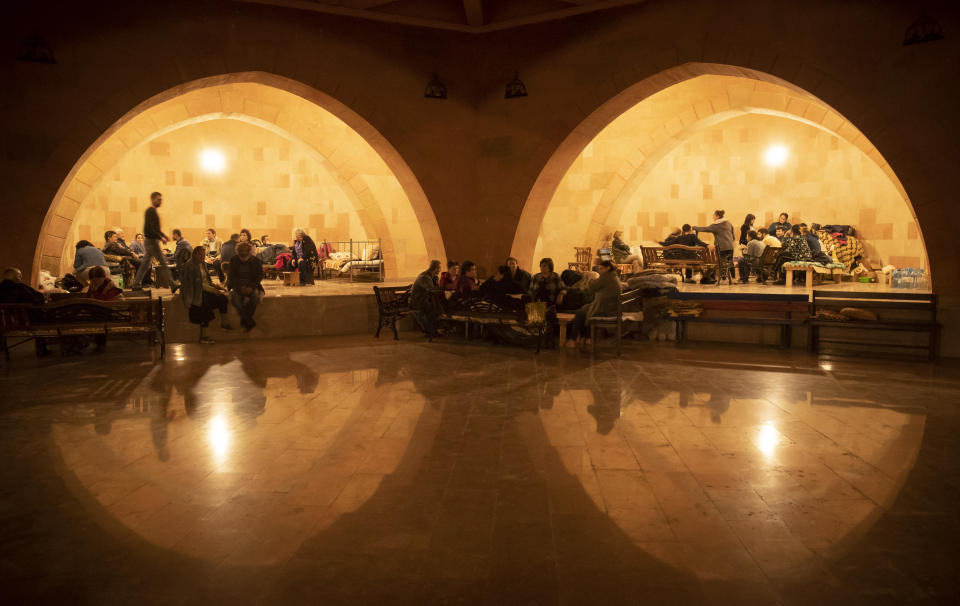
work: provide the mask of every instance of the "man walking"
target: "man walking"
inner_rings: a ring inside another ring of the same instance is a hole
[[[143,279],[152,267],[153,260],[156,259],[159,264],[157,272],[158,283],[162,285],[168,285],[174,294],[180,285],[173,280],[160,245],[168,242],[167,236],[161,231],[159,215],[157,209],[162,205],[162,194],[154,191],[151,195],[151,206],[145,211],[144,226],[144,243],[145,253],[131,287],[134,290],[141,290]]]

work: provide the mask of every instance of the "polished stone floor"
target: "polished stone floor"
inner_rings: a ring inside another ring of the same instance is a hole
[[[956,365],[873,364],[865,360],[820,362],[802,353],[762,348],[630,343],[621,359],[566,350],[542,352],[453,341],[426,343],[407,333],[400,342],[353,337],[171,346],[165,363],[155,365],[134,344],[113,344],[106,355],[36,360],[25,353],[0,368],[0,456],[0,582],[6,603],[107,604],[750,604],[855,604],[956,603],[958,593],[960,382]]]

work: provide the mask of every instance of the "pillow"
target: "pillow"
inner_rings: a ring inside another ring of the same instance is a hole
[[[366,261],[375,260],[379,258],[380,250],[380,246],[376,244],[372,244],[365,247],[362,252],[361,260]]]
[[[873,312],[865,309],[852,307],[846,307],[840,310],[840,314],[854,320],[870,321],[874,321],[878,320],[878,316]]]

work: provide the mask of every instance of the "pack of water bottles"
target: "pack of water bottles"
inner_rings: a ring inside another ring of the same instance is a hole
[[[891,287],[895,289],[919,289],[928,290],[930,286],[929,276],[924,269],[918,268],[906,268],[893,271],[891,277]]]

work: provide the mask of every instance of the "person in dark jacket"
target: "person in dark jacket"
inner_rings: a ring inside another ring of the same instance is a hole
[[[175,228],[172,232],[172,238],[175,243],[175,247],[173,257],[178,274],[181,275],[183,267],[192,257],[193,248],[189,242],[182,235],[182,231]]]
[[[768,228],[768,234],[776,234],[778,228],[783,228],[783,235],[785,235],[791,230],[791,225],[788,219],[788,215],[785,211],[779,214],[778,221],[772,222]]]
[[[45,303],[45,295],[26,284],[22,283],[22,272],[17,268],[10,267],[4,270],[0,284],[0,303],[26,303],[39,305]]]
[[[744,222],[740,229],[739,245],[745,246],[749,243],[748,234],[752,229],[756,219],[755,215],[751,213],[746,215]]]
[[[509,279],[520,288],[520,292],[525,293],[530,289],[531,276],[529,273],[519,267],[519,263],[517,259],[513,257],[508,257],[505,262],[505,266],[509,268]]]
[[[242,328],[248,332],[255,327],[256,323],[253,316],[263,296],[264,291],[261,284],[263,276],[263,266],[259,259],[252,255],[252,245],[248,242],[239,242],[236,248],[236,255],[230,262],[227,280],[227,286],[231,293],[231,302],[240,314]]]
[[[804,222],[800,224],[802,234],[810,249],[813,261],[821,263],[825,265],[833,262],[832,258],[823,251],[821,243],[817,234],[820,228],[819,224],[814,223],[811,231]]]
[[[484,298],[493,301],[505,309],[511,309],[520,304],[522,299],[512,299],[510,295],[525,295],[527,291],[523,289],[514,281],[509,266],[505,265],[499,267],[495,275],[483,282],[478,291]]]
[[[616,315],[619,296],[621,292],[622,286],[617,275],[616,267],[609,261],[604,261],[597,267],[600,277],[588,286],[588,291],[594,294],[594,300],[580,308],[575,314],[573,320],[567,325],[567,347],[575,347],[579,337],[585,343],[588,337],[586,328],[591,318],[598,316],[605,316]]]
[[[314,267],[317,261],[318,255],[317,248],[311,237],[301,228],[297,228],[294,233],[294,245],[290,248],[291,258],[291,265],[299,271],[300,284],[314,284]]]
[[[622,240],[623,232],[618,230],[614,232],[611,244],[611,250],[615,263],[620,264],[632,264],[634,273],[639,273],[641,269],[641,261],[640,257],[632,253],[631,247]]]
[[[111,255],[118,258],[123,278],[126,283],[130,283],[139,264],[134,253],[126,245],[122,240],[119,233],[113,230],[109,230],[104,233],[105,244],[102,252],[106,255]]]
[[[158,192],[153,192],[150,197],[152,205],[146,209],[144,217],[144,232],[145,239],[144,243],[145,253],[131,286],[133,290],[141,290],[143,279],[152,267],[154,259],[160,264],[157,271],[157,282],[161,285],[168,285],[174,294],[180,285],[173,280],[171,273],[160,245],[161,243],[166,244],[169,240],[161,229],[159,214],[157,210],[162,205],[162,194]]]
[[[436,297],[442,292],[438,285],[438,278],[442,263],[438,260],[431,260],[429,267],[417,277],[411,289],[410,300],[410,306],[414,317],[430,341],[437,335],[437,321],[440,311],[438,307]]]

